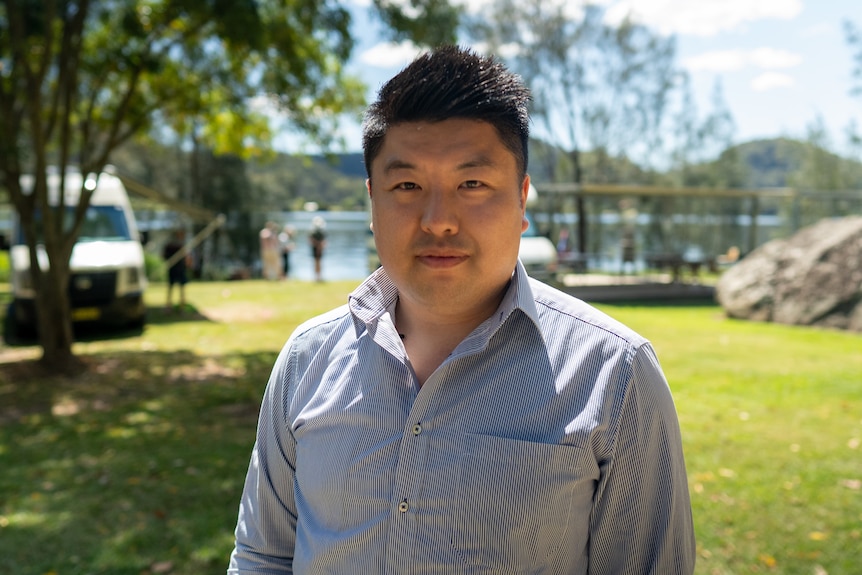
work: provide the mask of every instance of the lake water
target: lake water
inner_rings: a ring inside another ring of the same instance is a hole
[[[290,257],[291,278],[310,281],[314,279],[314,265],[308,238],[312,228],[312,218],[319,215],[326,221],[327,244],[322,260],[322,273],[324,280],[361,280],[369,274],[369,262],[368,245],[371,240],[368,214],[364,212],[284,212],[273,219],[279,223],[293,225],[297,231],[295,239],[296,246]]]

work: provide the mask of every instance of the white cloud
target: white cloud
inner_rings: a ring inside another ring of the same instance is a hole
[[[803,60],[799,54],[767,47],[762,47],[750,51],[738,50],[726,50],[706,52],[699,55],[686,58],[682,63],[684,67],[693,72],[700,71],[727,72],[740,70],[748,66],[753,66],[765,70],[796,67]]]
[[[544,9],[562,7],[565,15],[575,20],[582,18],[584,11],[584,5],[588,3],[599,4],[607,4],[610,0],[543,0],[542,5]],[[465,11],[471,14],[480,14],[494,3],[494,0],[450,0],[452,4],[463,7]],[[402,2],[407,2],[407,0],[396,0]]]
[[[383,68],[403,67],[412,61],[423,50],[409,41],[405,41],[397,44],[391,43],[380,43],[365,51],[359,55],[359,62],[368,66]]]
[[[450,0],[452,4],[461,6],[467,11],[471,13],[478,13],[493,2],[493,0]],[[416,9],[409,0],[389,0],[389,4],[399,5],[408,15],[416,15]],[[361,8],[372,8],[372,0],[347,0],[347,4],[351,4]]]
[[[497,51],[497,55],[504,59],[508,59],[513,58],[517,56],[521,53],[522,48],[520,44],[516,43],[508,43],[500,46]]]
[[[453,3],[459,5],[463,6],[467,12],[475,14],[480,12],[484,9],[491,4],[491,0],[454,0]]]
[[[608,19],[615,22],[621,21],[629,13],[635,19],[662,33],[701,36],[713,36],[721,32],[732,31],[750,22],[772,19],[793,19],[802,12],[802,0],[621,0],[608,7]]]
[[[749,57],[752,64],[763,69],[788,68],[794,67],[800,64],[802,59],[799,54],[767,47],[761,47],[750,52]]]
[[[699,55],[686,58],[682,63],[684,67],[691,71],[708,71],[725,72],[738,70],[744,68],[748,61],[747,54],[740,50],[722,50],[707,52]]]
[[[832,23],[820,23],[809,26],[809,27],[802,31],[802,37],[807,38],[828,37],[840,33]]]
[[[790,76],[786,74],[775,72],[767,72],[762,74],[761,74],[752,80],[751,87],[754,91],[761,92],[777,88],[791,87],[795,84],[795,80]]]

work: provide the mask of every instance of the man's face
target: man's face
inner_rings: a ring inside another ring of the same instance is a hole
[[[398,124],[389,129],[378,156],[373,160],[368,185],[372,203],[372,226],[381,264],[399,289],[400,297],[427,310],[446,314],[474,312],[489,307],[492,313],[515,267],[521,234],[528,226],[523,213],[530,178],[520,179],[514,155],[503,144],[495,128],[489,123],[466,119],[451,119],[433,123],[423,122]]]

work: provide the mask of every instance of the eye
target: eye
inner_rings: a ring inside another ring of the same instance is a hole
[[[475,189],[479,188],[483,186],[482,182],[478,180],[468,180],[463,183],[463,186],[469,189]]]
[[[413,190],[418,189],[417,183],[411,182],[402,182],[394,186],[394,189],[401,190]]]

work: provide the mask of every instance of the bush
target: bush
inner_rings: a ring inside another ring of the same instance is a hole
[[[147,279],[150,281],[166,281],[167,277],[167,270],[163,259],[157,255],[149,252],[145,252],[144,257],[145,268]]]
[[[0,282],[5,282],[10,281],[11,277],[10,275],[9,252],[7,251],[0,251]]]

